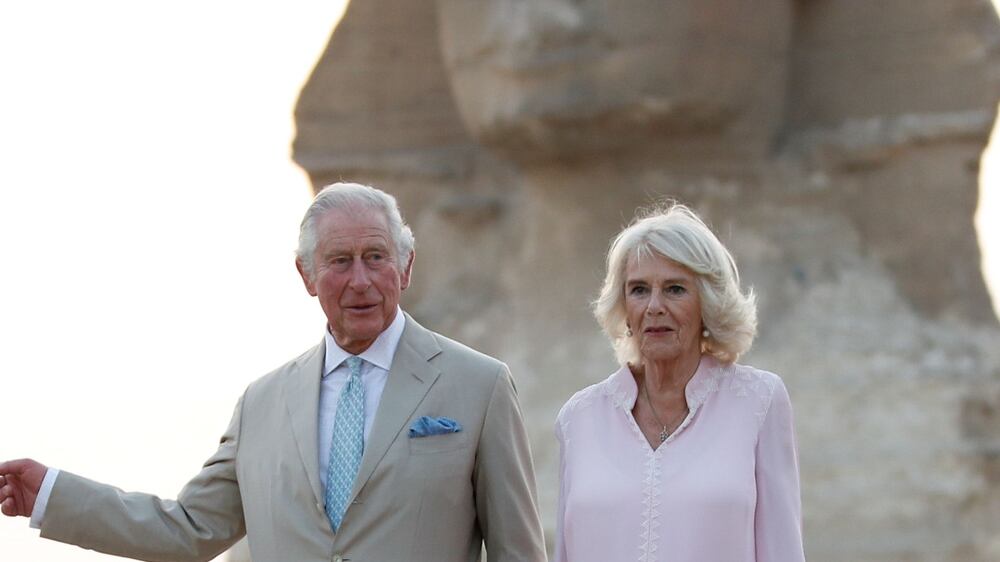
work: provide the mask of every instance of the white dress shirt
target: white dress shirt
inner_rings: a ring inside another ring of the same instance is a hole
[[[322,489],[326,486],[325,477],[327,470],[337,404],[342,390],[346,383],[350,373],[344,361],[352,355],[338,346],[327,328],[325,333],[326,353],[320,391],[318,423],[319,445],[319,464]],[[405,326],[405,319],[398,305],[394,320],[359,357],[364,360],[361,375],[365,390],[365,409],[364,438],[367,442],[393,359]],[[41,528],[50,495],[59,473],[58,469],[50,467],[47,471],[39,491],[30,519],[30,527],[37,529]]]
[[[318,428],[319,473],[323,490],[326,486],[326,477],[336,412],[341,393],[350,375],[350,371],[344,361],[353,355],[339,347],[328,329],[325,336],[326,352],[319,401]],[[405,319],[398,306],[395,317],[388,328],[382,332],[370,346],[358,356],[362,359],[361,376],[365,394],[364,415],[364,440],[366,446],[394,356],[405,326]]]

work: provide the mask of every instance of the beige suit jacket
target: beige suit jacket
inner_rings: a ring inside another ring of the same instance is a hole
[[[325,351],[323,343],[250,385],[237,405],[233,419],[216,452],[173,502],[142,493],[130,493],[62,471],[54,486],[42,526],[42,536],[111,554],[156,561],[209,560],[246,534],[253,561],[460,562],[477,561],[484,541],[490,562],[545,561],[545,553],[528,442],[509,372],[504,364],[421,327],[408,316],[365,450],[350,503],[338,533],[333,532],[326,518],[318,462],[318,401]],[[411,422],[424,415],[452,417],[462,425],[459,433],[416,438],[407,436]]]

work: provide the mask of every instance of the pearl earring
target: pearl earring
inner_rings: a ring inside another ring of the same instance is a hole
[[[709,338],[711,334],[709,330],[706,327],[702,332],[702,337],[707,339],[708,338]]]
[[[631,328],[627,327],[626,334],[627,337],[632,337],[633,335]]]

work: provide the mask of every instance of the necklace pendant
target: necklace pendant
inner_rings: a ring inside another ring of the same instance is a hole
[[[667,431],[665,425],[664,427],[659,434],[659,438],[661,443],[666,441],[669,436],[669,434]]]

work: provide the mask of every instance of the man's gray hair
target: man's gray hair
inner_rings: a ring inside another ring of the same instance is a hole
[[[304,216],[300,225],[299,239],[296,254],[305,271],[311,276],[315,271],[314,255],[318,243],[317,224],[320,218],[330,211],[336,209],[342,210],[367,208],[381,211],[386,219],[395,247],[400,269],[405,268],[412,254],[414,247],[414,237],[410,228],[404,221],[395,198],[391,195],[373,187],[355,183],[338,182],[324,187],[316,196]]]
[[[664,208],[658,208],[640,215],[614,239],[608,254],[606,277],[599,296],[593,303],[593,311],[602,328],[611,340],[619,361],[639,366],[641,360],[635,338],[627,337],[626,314],[624,301],[626,268],[629,257],[658,255],[677,262],[695,273],[700,297],[702,322],[711,334],[701,342],[702,352],[713,356],[725,363],[731,363],[750,348],[756,333],[756,300],[753,291],[742,292],[737,268],[733,257],[704,222],[688,207],[676,203]]]

